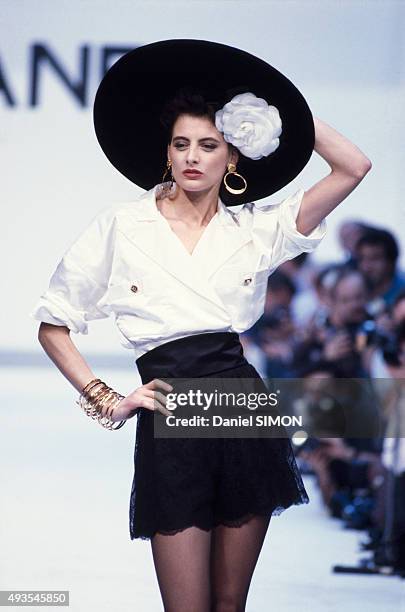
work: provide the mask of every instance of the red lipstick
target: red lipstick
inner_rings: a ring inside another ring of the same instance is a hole
[[[203,173],[195,169],[191,169],[183,171],[183,175],[189,178],[196,178],[200,177]]]

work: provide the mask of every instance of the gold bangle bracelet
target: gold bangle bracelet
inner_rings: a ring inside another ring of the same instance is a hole
[[[114,423],[111,418],[115,408],[121,400],[125,397],[106,385],[101,379],[95,378],[88,382],[80,394],[79,399],[75,401],[84,411],[89,416],[93,419],[98,421],[103,427],[112,430],[116,430],[120,428],[126,423],[126,419]],[[102,409],[107,403],[107,407],[105,415],[102,414]]]
[[[115,391],[111,391],[110,396],[111,397],[107,397],[103,405],[103,408],[106,403],[107,403],[107,405],[104,416],[107,420],[111,420],[111,415],[114,409],[118,402],[117,400],[117,396]]]
[[[107,388],[107,389],[97,402],[97,409],[101,412],[105,404],[110,401],[114,398],[114,393],[112,389],[111,388]]]
[[[104,418],[112,425],[114,422],[112,419],[113,411],[114,413],[115,408],[124,396],[122,396],[116,392],[114,390],[114,395],[115,395],[114,399],[110,404],[108,407]]]
[[[85,406],[87,407],[87,413],[94,416],[94,415],[98,414],[97,405],[100,398],[104,396],[105,391],[105,387],[96,390],[90,394],[83,396]]]
[[[96,384],[90,389],[86,392],[82,394],[86,399],[91,400],[95,399],[96,397],[101,396],[107,388],[107,386],[105,383],[101,382]]]
[[[105,400],[104,399],[109,393],[109,389],[103,382],[103,387],[98,389],[91,393],[85,398],[91,407],[91,411],[92,415],[96,418],[100,412],[100,410]]]
[[[102,379],[97,378],[93,379],[86,384],[81,391],[81,394],[83,394],[88,390],[89,386],[93,385],[93,383],[99,382],[103,382],[100,380]]]
[[[111,418],[114,411],[117,406],[125,396],[123,396],[119,394],[116,392],[114,392],[116,396],[115,399],[115,401],[111,403],[111,404],[108,408],[106,414],[107,418]]]

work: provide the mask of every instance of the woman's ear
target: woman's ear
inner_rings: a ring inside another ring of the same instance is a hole
[[[239,153],[235,147],[233,145],[232,147],[232,151],[230,159],[230,162],[234,164],[236,166],[239,160]]]

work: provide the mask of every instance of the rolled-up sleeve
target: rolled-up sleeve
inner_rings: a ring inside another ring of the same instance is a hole
[[[278,220],[284,240],[292,243],[291,248],[299,253],[304,252],[310,252],[316,249],[326,233],[326,220],[324,219],[307,235],[302,234],[297,230],[296,221],[305,191],[300,188],[296,193],[283,200],[278,207]]]
[[[109,312],[105,311],[99,303],[106,291],[111,271],[111,266],[115,229],[113,207],[108,207],[96,216],[63,255],[50,279],[48,288],[42,294],[33,309],[29,312],[29,316],[37,320],[55,325],[68,327],[72,332],[88,334],[88,321],[109,316]]]
[[[278,204],[265,205],[258,207],[254,206],[254,219],[253,226],[255,235],[261,242],[265,251],[269,255],[271,271],[286,261],[294,258],[304,252],[311,252],[316,249],[326,234],[327,226],[325,218],[306,236],[297,230],[296,221],[305,191],[301,188]]]

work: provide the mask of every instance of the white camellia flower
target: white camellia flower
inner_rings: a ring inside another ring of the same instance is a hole
[[[215,113],[215,124],[218,130],[223,133],[225,141],[234,145],[246,157],[257,160],[274,152],[279,146],[279,137],[282,131],[282,124],[277,107],[266,104],[266,100],[256,97],[251,91],[235,96],[220,110]]]

